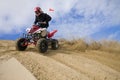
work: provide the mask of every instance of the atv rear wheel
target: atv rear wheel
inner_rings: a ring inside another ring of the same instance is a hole
[[[54,51],[55,50],[59,48],[58,40],[54,39],[53,39],[51,43],[51,47]]]
[[[25,45],[26,43],[26,39],[24,38],[20,38],[16,40],[16,50],[20,51],[24,51],[27,47],[29,45]]]
[[[48,47],[48,43],[46,39],[42,38],[37,41],[37,45],[36,46],[38,51],[42,53],[45,53],[47,51]]]

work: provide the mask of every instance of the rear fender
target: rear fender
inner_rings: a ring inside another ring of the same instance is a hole
[[[48,33],[48,38],[50,38],[54,36],[54,34],[58,31],[56,30],[51,31],[53,32]]]

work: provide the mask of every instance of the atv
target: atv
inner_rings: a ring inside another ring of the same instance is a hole
[[[37,49],[40,53],[44,53],[48,50],[48,46],[51,46],[51,49],[55,50],[58,49],[59,46],[58,41],[59,40],[55,39],[52,38],[57,31],[58,30],[54,30],[51,32],[49,32],[45,29],[47,28],[41,28],[37,25],[33,25],[32,28],[28,28],[26,29],[26,33],[23,33],[22,37],[16,40],[16,49],[19,51],[23,51],[27,49],[25,48],[29,47],[27,46],[32,44],[35,45]]]

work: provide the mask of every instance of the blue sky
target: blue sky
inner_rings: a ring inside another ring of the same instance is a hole
[[[19,0],[21,1],[15,0],[1,0],[0,5],[0,39],[11,39],[15,40],[17,38],[23,33],[24,33],[26,28],[31,26],[33,24],[35,15],[34,12],[34,7],[39,6],[43,9],[44,12],[49,14],[52,18],[52,20],[48,29],[50,31],[57,29],[58,31],[55,36],[55,38],[75,39],[83,38],[88,39],[92,39],[99,40],[103,39],[116,40],[120,41],[120,36],[119,38],[120,32],[120,4],[119,6],[120,2],[119,0],[64,0],[66,1],[60,0]],[[50,8],[54,9],[54,12],[50,12],[49,9]]]

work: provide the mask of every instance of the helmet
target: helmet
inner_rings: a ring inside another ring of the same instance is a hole
[[[34,12],[40,12],[41,10],[41,8],[39,7],[35,7],[34,10]]]

